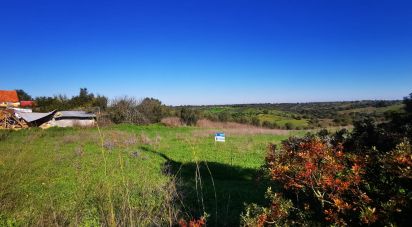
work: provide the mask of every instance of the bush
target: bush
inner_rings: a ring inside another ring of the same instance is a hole
[[[148,120],[151,123],[157,123],[161,121],[161,119],[168,115],[168,108],[164,105],[162,104],[160,100],[152,98],[146,98],[142,100],[138,106],[138,108],[139,112],[143,114]]]
[[[288,123],[285,123],[285,127],[287,130],[291,130],[295,128],[294,124],[290,122],[286,122]]]
[[[257,127],[261,126],[261,124],[259,118],[255,117],[254,116],[251,120],[251,124],[255,126],[259,126]]]
[[[218,120],[222,122],[227,122],[232,120],[231,115],[227,112],[222,112],[218,114]]]
[[[196,124],[198,120],[198,113],[192,109],[186,108],[182,108],[180,114],[180,118],[182,123],[186,125],[196,125]]]
[[[262,127],[269,128],[273,128],[273,126],[271,122],[267,121],[263,121],[262,126]]]
[[[374,118],[367,117],[355,122],[353,132],[349,133],[346,129],[341,130],[332,135],[326,130],[321,130],[317,135],[309,134],[303,138],[292,137],[283,142],[280,151],[276,150],[274,145],[269,146],[264,169],[272,184],[279,184],[283,186],[284,196],[280,199],[276,197],[269,197],[270,203],[269,207],[248,206],[246,215],[242,216],[245,224],[254,223],[261,226],[270,224],[279,225],[320,225],[332,225],[337,226],[348,225],[409,226],[412,221],[410,214],[412,210],[412,148],[410,142],[412,138],[412,94],[404,99],[405,111],[397,114],[392,114],[389,122],[377,124]],[[294,209],[283,209],[286,213],[279,217],[279,207],[288,200],[292,201]]]
[[[246,211],[241,214],[241,221],[244,226],[264,226],[270,223],[275,226],[288,226],[292,224],[297,224],[289,220],[288,217],[293,207],[293,203],[289,200],[283,198],[281,194],[273,192],[270,186],[266,191],[265,198],[270,200],[272,205],[267,208],[258,206],[257,204],[251,204],[246,207]]]
[[[270,194],[277,196],[268,197],[270,205],[266,207],[261,207],[253,204],[246,207],[246,213],[241,217],[245,224],[266,225],[270,224],[281,225],[316,225],[320,223],[339,226],[344,225],[408,225],[412,220],[409,214],[412,210],[412,187],[412,147],[407,138],[388,150],[378,150],[373,144],[391,133],[374,124],[369,119],[364,122],[357,124],[351,135],[345,128],[333,134],[324,129],[315,134],[309,134],[302,138],[291,137],[282,143],[281,149],[277,150],[275,145],[269,145],[265,166],[262,168],[272,185],[282,185],[283,191]],[[279,217],[279,209],[291,200],[293,209],[282,209],[283,215]],[[352,144],[352,149],[347,149],[341,144]],[[279,199],[280,193],[284,195]],[[388,146],[380,146],[384,148]]]
[[[169,115],[169,109],[165,106],[158,100],[153,98],[146,98],[142,100],[137,100],[136,98],[130,97],[124,96],[126,97],[117,98],[112,101],[109,110],[109,116],[111,120],[115,123],[124,123],[143,124],[156,123],[160,122],[162,118]]]
[[[130,97],[124,96],[126,97],[117,98],[112,101],[109,111],[109,116],[112,121],[117,124],[121,123],[146,124],[150,122],[148,118],[139,111],[139,109],[140,101],[132,97]]]

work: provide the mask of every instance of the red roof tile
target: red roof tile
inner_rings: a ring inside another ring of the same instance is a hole
[[[20,107],[34,107],[35,105],[34,101],[20,101]]]
[[[19,102],[18,96],[16,91],[14,90],[0,90],[0,102]]]

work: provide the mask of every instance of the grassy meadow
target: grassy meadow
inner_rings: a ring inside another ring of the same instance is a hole
[[[168,127],[160,125],[138,126],[124,124],[100,128],[73,128],[69,129],[55,128],[44,130],[34,128],[18,131],[0,131],[0,225],[12,226],[43,225],[109,226],[118,225],[140,226],[157,225],[172,225],[182,218],[187,220],[207,214],[208,226],[228,226],[239,225],[239,219],[245,203],[258,202],[263,199],[265,187],[255,182],[255,176],[263,163],[267,144],[279,142],[292,134],[302,134],[298,131],[285,131],[281,133],[245,133],[240,130],[231,130],[228,134],[225,143],[214,143],[213,132],[219,130],[194,127]]]

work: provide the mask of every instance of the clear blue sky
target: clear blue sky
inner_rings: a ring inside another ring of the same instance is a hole
[[[0,89],[11,89],[20,88],[35,96],[60,94],[75,95],[81,87],[87,87],[90,91],[112,97],[124,95],[140,97],[150,96],[158,98],[167,104],[209,104],[267,102],[292,102],[370,99],[399,99],[412,92],[412,1],[388,1],[336,0],[314,1],[309,0],[231,1],[194,0],[186,1],[159,1],[155,0],[137,1],[78,1],[72,0],[28,1],[0,0]]]

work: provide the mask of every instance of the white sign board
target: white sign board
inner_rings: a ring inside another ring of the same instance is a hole
[[[215,142],[225,142],[225,134],[223,133],[215,133]]]

